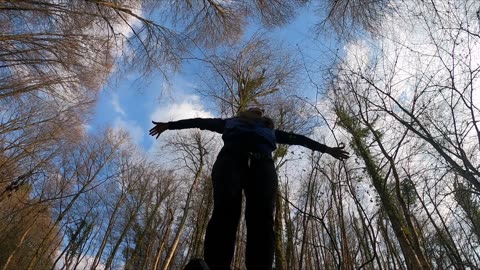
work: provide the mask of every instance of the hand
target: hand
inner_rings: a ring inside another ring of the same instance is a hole
[[[153,125],[154,124],[156,125],[149,131],[149,135],[153,136],[157,136],[156,137],[157,140],[161,133],[162,133],[166,130],[168,129],[168,123],[158,122],[152,121]]]
[[[329,154],[333,157],[337,159],[342,161],[349,158],[349,153],[343,150],[345,146],[342,142],[340,145],[341,146],[329,148],[327,152]]]

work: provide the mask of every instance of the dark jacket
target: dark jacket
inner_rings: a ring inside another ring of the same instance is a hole
[[[230,118],[226,119],[216,118],[193,118],[176,121],[168,122],[168,129],[179,129],[198,128],[204,130],[208,130],[222,134],[222,138],[224,142],[224,146],[239,151],[259,153],[271,157],[271,153],[276,149],[276,144],[300,145],[315,151],[325,152],[328,148],[327,146],[302,135],[269,128],[260,122],[255,122],[245,121],[238,118]]]

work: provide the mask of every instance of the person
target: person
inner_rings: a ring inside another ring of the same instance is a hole
[[[242,190],[245,194],[246,202],[245,215],[247,230],[246,263],[247,269],[252,270],[259,269],[263,270],[272,269],[274,253],[274,215],[275,199],[277,195],[277,175],[271,153],[276,149],[276,144],[298,145],[329,154],[340,161],[349,157],[349,153],[344,150],[344,146],[334,147],[329,147],[304,136],[275,129],[272,119],[264,116],[261,108],[251,108],[245,111],[238,113],[236,117],[224,119],[220,118],[195,118],[169,122],[152,122],[155,126],[150,130],[149,134],[158,138],[164,131],[193,128],[208,130],[222,134],[224,144],[217,157],[212,170],[212,176],[214,203],[212,215],[207,227],[204,246],[204,259],[211,270],[224,270],[229,269],[234,253],[237,227],[240,219],[242,202]]]

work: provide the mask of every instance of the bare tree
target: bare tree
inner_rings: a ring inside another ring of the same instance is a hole
[[[179,223],[172,243],[163,264],[163,268],[164,270],[168,269],[171,264],[173,256],[177,253],[180,240],[185,227],[192,203],[195,197],[199,197],[196,193],[200,181],[205,179],[204,175],[204,171],[207,163],[208,145],[214,138],[209,138],[205,139],[199,132],[191,134],[191,138],[182,136],[177,137],[177,140],[170,142],[172,146],[182,153],[184,165],[189,170],[189,174],[193,175],[193,181],[187,192],[186,199],[181,215],[181,219]]]
[[[455,207],[450,201],[459,199],[453,195],[460,182],[463,187],[469,186],[471,195],[478,193],[478,154],[479,140],[476,122],[480,112],[476,105],[478,76],[477,48],[480,43],[476,34],[472,34],[478,25],[470,23],[475,20],[478,4],[467,2],[457,5],[435,1],[424,3],[417,1],[403,1],[396,6],[398,14],[385,17],[382,23],[384,28],[376,38],[349,44],[345,60],[334,69],[334,79],[331,93],[336,104],[339,120],[352,137],[352,146],[365,163],[365,167],[379,196],[382,218],[388,218],[388,222],[377,220],[384,238],[395,232],[405,259],[405,243],[401,243],[390,207],[385,202],[392,201],[403,231],[408,231],[408,245],[419,259],[420,264],[414,267],[434,268],[455,265],[455,269],[462,269],[471,264],[477,255],[475,251],[466,251],[463,242],[472,245],[473,226],[468,230],[461,231],[448,220],[451,215],[446,213],[463,213],[459,227],[472,222],[467,216],[474,215],[476,198],[465,196],[463,203],[472,205],[469,215]],[[387,259],[387,265],[394,263],[398,267],[405,267],[396,254],[394,244],[388,247],[392,256]],[[394,26],[400,22],[404,23],[403,32],[393,34]],[[420,13],[410,13],[414,5]],[[407,40],[404,33],[412,34]],[[380,181],[376,183],[373,179],[378,176]],[[407,262],[406,267],[413,267]]]
[[[327,0],[323,1],[317,1],[318,6],[317,11],[318,15],[323,18],[316,26],[317,33],[324,32],[329,32],[332,30],[342,38],[351,39],[366,31],[375,34],[382,29],[381,21],[384,17],[395,11],[395,3],[383,0],[356,0],[352,1],[338,0]]]
[[[279,48],[270,45],[269,42],[258,33],[243,44],[229,48],[225,48],[225,52],[217,55],[209,56],[202,60],[210,67],[210,73],[202,79],[205,85],[197,90],[211,98],[217,103],[222,115],[231,116],[253,105],[261,105],[268,109],[270,106],[274,109],[275,99],[287,93],[293,89],[299,67],[293,58]]]

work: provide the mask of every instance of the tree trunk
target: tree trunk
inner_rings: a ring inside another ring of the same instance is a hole
[[[341,111],[337,111],[337,116],[339,117],[342,124],[353,137],[352,143],[356,152],[363,160],[365,162],[366,170],[372,180],[372,182],[380,198],[380,202],[390,221],[393,230],[402,250],[408,269],[416,270],[419,269],[431,269],[430,265],[411,237],[413,232],[402,215],[402,211],[395,206],[395,199],[390,195],[385,187],[386,185],[386,180],[381,175],[380,170],[366,145],[360,128],[346,112]]]
[[[283,219],[282,216],[282,212],[283,208],[282,199],[280,195],[277,195],[276,200],[275,217],[275,221],[274,225],[275,229],[275,269],[278,270],[285,270],[286,268],[285,254],[283,244],[283,228],[282,223]]]

